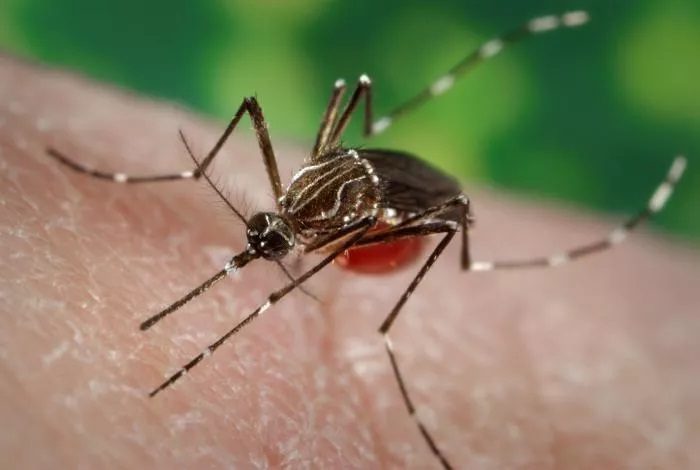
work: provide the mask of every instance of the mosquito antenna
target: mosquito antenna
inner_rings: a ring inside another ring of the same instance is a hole
[[[179,135],[190,157],[196,165],[196,172],[200,173],[215,192],[245,225],[248,226],[248,223],[246,219],[242,214],[230,201],[223,193],[202,168],[198,160],[195,156],[182,130],[179,130]]]

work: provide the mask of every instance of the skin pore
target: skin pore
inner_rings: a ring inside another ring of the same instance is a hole
[[[137,325],[216,272],[245,245],[244,227],[226,210],[202,180],[130,186],[95,180],[74,173],[44,155],[48,144],[95,168],[142,174],[192,169],[176,131],[183,129],[198,156],[206,153],[224,128],[169,105],[144,100],[77,77],[0,57],[0,423],[0,468],[172,468],[439,468],[402,403],[377,329],[420,265],[416,264],[384,276],[363,276],[329,266],[305,285],[321,302],[297,292],[289,295],[200,364],[172,388],[149,400],[148,392],[287,281],[276,265],[257,260],[145,333]],[[642,230],[616,249],[556,269],[485,273],[460,273],[458,242],[451,245],[403,309],[391,336],[418,412],[455,468],[697,468],[700,464],[700,380],[696,371],[700,350],[700,255]],[[553,253],[604,234],[613,222],[577,215],[539,203],[525,203],[484,190],[469,191],[477,222],[472,238],[473,258],[487,260]],[[257,148],[248,131],[235,132],[211,170],[245,214],[272,208],[271,194]],[[307,150],[277,143],[275,147],[284,183]],[[320,258],[285,261],[297,274]]]

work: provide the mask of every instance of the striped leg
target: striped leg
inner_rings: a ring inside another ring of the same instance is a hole
[[[407,410],[413,419],[430,449],[445,469],[451,469],[452,467],[446,457],[438,447],[433,437],[418,416],[398,363],[389,334],[390,329],[404,305],[450,242],[458,229],[458,225],[452,221],[443,220],[424,222],[416,225],[395,227],[385,232],[375,233],[360,240],[353,246],[358,246],[388,242],[402,238],[433,235],[442,233],[444,236],[427,259],[417,274],[402,295],[382,324],[379,330],[383,337],[394,375]],[[468,214],[468,206],[462,198],[454,198],[447,203],[429,210],[420,215],[426,220],[436,213],[458,205],[465,208],[464,214]]]
[[[418,427],[424,439],[433,453],[445,469],[453,468],[437,445],[434,439],[416,413],[415,407],[411,399],[397,361],[389,334],[390,329],[403,306],[413,292],[453,238],[457,230],[446,224],[440,229],[436,229],[433,233],[448,231],[430,255],[413,280],[382,324],[379,330],[383,337],[387,353],[389,357],[394,375],[399,387],[406,408]],[[421,230],[421,226],[406,228]]]
[[[74,171],[98,178],[120,183],[143,183],[169,181],[184,179],[199,179],[216,156],[243,116],[247,112],[252,120],[272,189],[277,200],[282,194],[282,188],[275,158],[267,128],[260,106],[255,97],[245,98],[222,135],[208,154],[195,169],[174,173],[156,175],[134,176],[119,172],[111,173],[92,169],[71,159],[61,152],[51,147],[46,149],[47,154]]]
[[[572,28],[586,23],[590,17],[583,11],[573,11],[558,15],[549,15],[535,18],[518,28],[486,42],[418,94],[398,106],[384,116],[375,121],[373,117],[371,89],[371,79],[366,75],[361,75],[355,90],[337,123],[335,121],[346,83],[341,79],[336,81],[319,129],[312,154],[312,161],[322,155],[325,148],[337,144],[360,100],[365,97],[365,107],[363,133],[366,138],[384,132],[396,119],[421,105],[433,97],[443,94],[451,88],[456,80],[462,77],[477,64],[498,54],[505,46],[518,42],[527,37],[565,27]]]
[[[674,160],[665,178],[655,191],[644,208],[624,223],[610,232],[607,237],[563,252],[548,256],[519,260],[493,261],[476,261],[466,264],[465,269],[472,271],[487,271],[499,269],[512,269],[538,267],[556,267],[594,253],[606,250],[620,243],[626,239],[629,233],[646,220],[663,209],[685,169],[687,160],[682,156],[678,156]]]
[[[500,36],[492,39],[484,43],[473,52],[455,65],[445,74],[414,96],[398,106],[382,117],[371,123],[365,135],[375,135],[384,131],[393,124],[395,120],[412,111],[432,98],[448,91],[458,79],[463,77],[478,64],[499,54],[505,47],[518,42],[528,37],[562,28],[572,28],[585,24],[589,19],[588,13],[584,11],[572,11],[557,15],[550,15],[534,18],[523,25]]]
[[[366,136],[371,134],[372,111],[371,80],[367,75],[363,74],[358,78],[358,83],[343,112],[330,133],[327,144],[329,146],[337,145],[342,135],[348,124],[353,113],[356,109],[361,99],[365,98],[364,135]]]
[[[340,103],[346,87],[346,83],[343,79],[339,79],[334,83],[334,87],[325,112],[324,113],[311,156],[311,160],[315,161],[321,156],[324,149],[327,148],[331,132],[336,121]]]
[[[373,234],[358,241],[354,246],[358,246],[388,242],[407,237],[415,237],[432,235],[441,233],[445,235],[435,248],[385,319],[378,331],[383,337],[394,375],[407,410],[415,422],[424,439],[434,455],[445,469],[452,469],[451,465],[438,446],[431,434],[417,415],[416,410],[402,374],[395,354],[389,332],[402,308],[455,235],[460,225],[466,228],[469,222],[469,203],[465,196],[459,195],[410,219],[409,225],[402,224],[383,232]],[[461,207],[461,220],[460,224],[450,220],[429,220],[433,217],[455,207]]]

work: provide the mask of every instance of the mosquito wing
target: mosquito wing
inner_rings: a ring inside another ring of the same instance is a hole
[[[440,204],[462,192],[461,188],[457,180],[413,155],[406,153],[389,150],[373,149],[358,149],[359,156],[369,161],[379,179],[382,193],[380,206],[406,213],[417,213]],[[445,218],[454,219],[450,216]]]

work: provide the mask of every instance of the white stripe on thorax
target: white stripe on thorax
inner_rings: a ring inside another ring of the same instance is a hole
[[[293,179],[291,184],[293,184],[301,177],[306,173],[313,170],[320,169],[332,163],[336,165],[320,175],[316,177],[316,180],[310,184],[307,185],[300,190],[290,208],[290,211],[295,211],[296,206],[302,198],[305,193],[311,189],[315,181],[326,176],[341,167],[345,162],[338,164],[337,159],[333,159],[324,163],[304,168],[297,173]]]
[[[292,180],[292,183],[300,178],[307,173],[324,167],[332,163],[334,163],[335,159],[331,159],[324,162],[318,164],[306,166],[299,170],[294,176]]]
[[[317,221],[330,219],[335,217],[340,207],[341,201],[341,196],[346,186],[352,183],[359,181],[368,177],[368,175],[364,175],[349,180],[342,183],[336,194],[336,200],[332,209],[328,212],[322,212],[319,216],[309,219],[311,221]]]
[[[290,208],[289,212],[294,214],[303,208],[316,198],[317,198],[322,191],[339,179],[355,170],[354,160],[350,160],[351,166],[350,168],[329,179],[308,198],[303,198],[304,193],[313,188],[315,183],[324,180],[322,179],[337,168],[335,168],[317,177],[315,181],[305,187],[299,194],[294,204]]]

